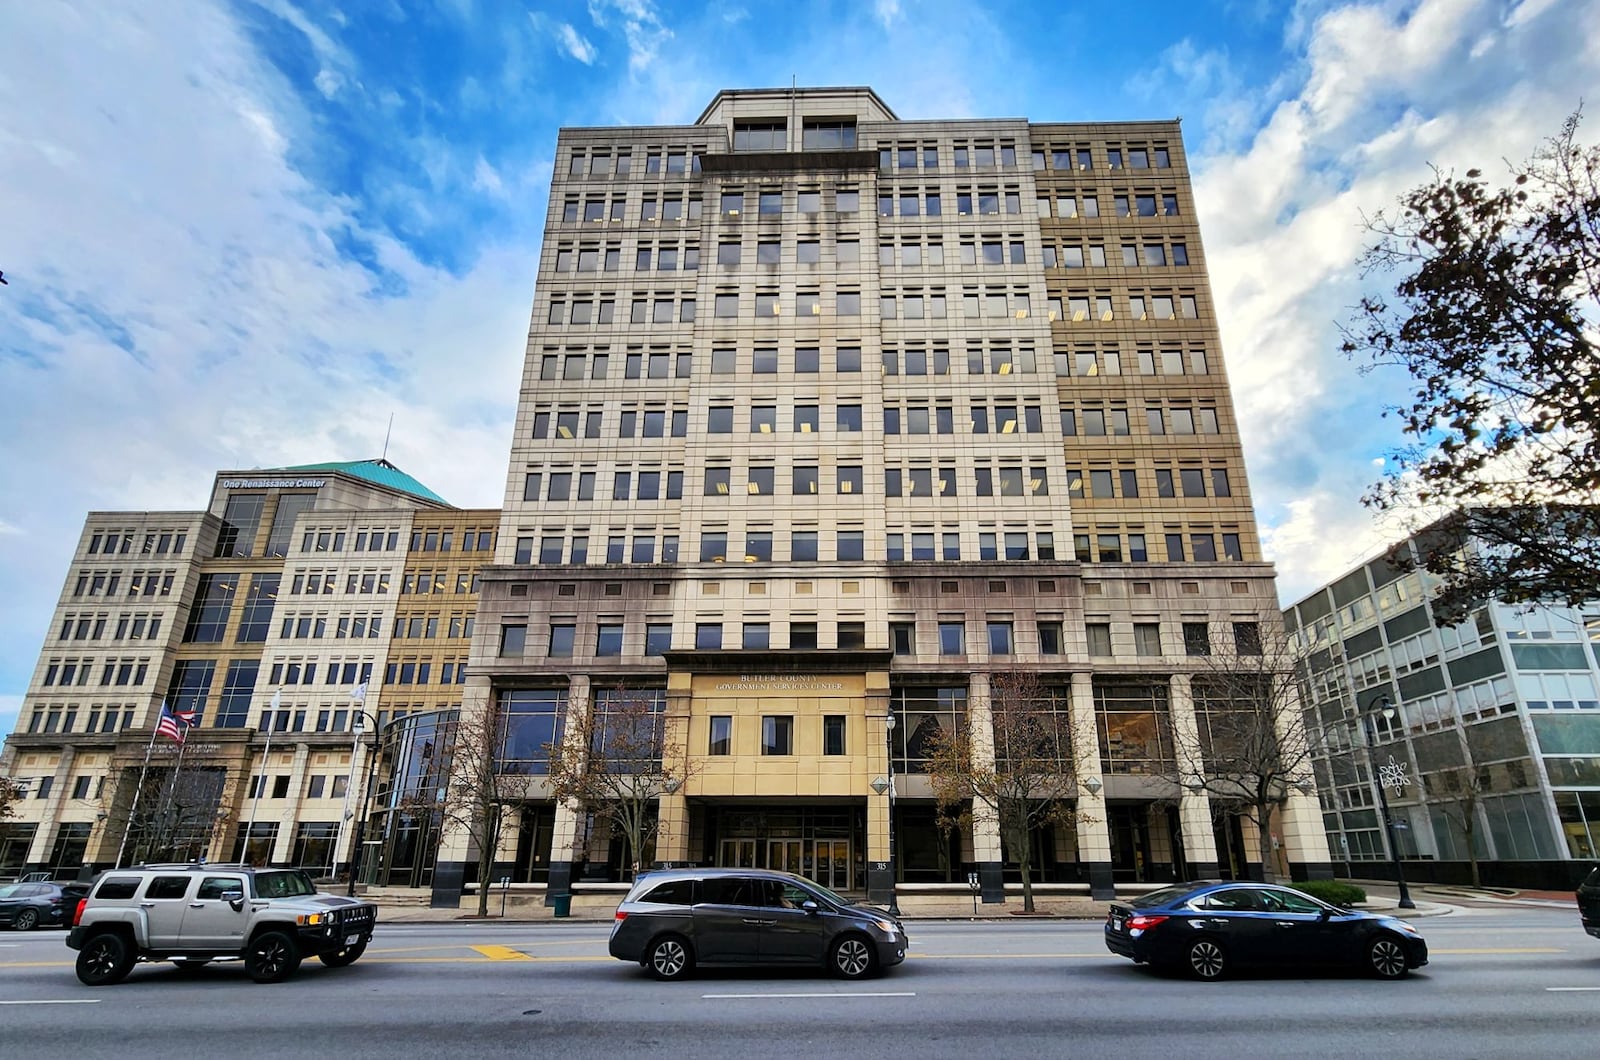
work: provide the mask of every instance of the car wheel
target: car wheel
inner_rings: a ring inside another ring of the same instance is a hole
[[[844,979],[855,980],[867,978],[875,972],[876,958],[872,945],[860,935],[846,935],[835,942],[830,957],[830,968],[835,974]]]
[[[647,969],[654,978],[665,982],[686,978],[693,970],[694,960],[692,949],[687,941],[676,935],[666,935],[654,941],[647,955],[645,963]]]
[[[118,982],[126,977],[136,961],[136,955],[126,940],[120,935],[107,932],[93,936],[85,942],[76,960],[76,973],[81,982],[89,986],[110,985]]]
[[[292,938],[284,932],[268,931],[257,936],[251,943],[245,955],[246,972],[258,983],[271,983],[283,981],[296,971],[301,961],[301,957]]]
[[[1226,952],[1220,943],[1210,938],[1200,938],[1190,943],[1186,952],[1188,970],[1195,978],[1206,981],[1213,981],[1222,977],[1227,967]]]
[[[1367,949],[1368,967],[1377,978],[1389,980],[1404,978],[1409,972],[1407,957],[1404,947],[1400,940],[1389,934],[1380,934],[1370,942]]]
[[[13,928],[18,931],[31,931],[39,924],[39,915],[36,909],[25,908],[18,911],[13,922]]]
[[[355,962],[365,951],[367,944],[366,940],[334,952],[319,954],[318,958],[325,966],[333,968],[345,967]]]

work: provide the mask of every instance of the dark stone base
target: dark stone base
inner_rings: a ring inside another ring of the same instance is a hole
[[[441,860],[435,864],[432,880],[431,908],[458,908],[464,888],[464,878],[467,866],[466,862],[449,862]]]
[[[1219,878],[1219,866],[1216,861],[1210,862],[1195,862],[1190,865],[1193,880],[1213,880]]]
[[[892,871],[883,863],[872,863],[867,870],[866,879],[867,899],[870,904],[887,907],[891,899],[893,886]]]
[[[555,904],[553,900],[556,895],[570,895],[571,887],[574,878],[573,863],[552,861],[549,870],[544,903],[547,908]]]
[[[1113,868],[1111,863],[1091,862],[1085,864],[1089,882],[1091,900],[1113,900],[1116,896],[1113,878]]]
[[[980,895],[983,904],[1003,904],[1005,900],[1003,873],[1003,864],[999,862],[977,863],[980,880]]]
[[[1335,878],[1335,868],[1332,862],[1305,863],[1290,861],[1290,878],[1294,881],[1323,880],[1330,880]]]

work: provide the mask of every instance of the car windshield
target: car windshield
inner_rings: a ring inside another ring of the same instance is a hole
[[[1129,905],[1134,908],[1151,908],[1165,906],[1180,900],[1193,891],[1193,887],[1167,887],[1152,891],[1130,901]]]
[[[263,898],[281,898],[311,895],[316,893],[315,887],[304,873],[299,871],[256,872],[254,879],[255,896]]]
[[[833,892],[824,886],[808,880],[805,885],[807,889],[818,894],[836,906],[844,907],[854,904],[849,900]]]

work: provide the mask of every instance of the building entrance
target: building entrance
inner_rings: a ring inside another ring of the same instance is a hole
[[[721,868],[763,868],[796,873],[836,891],[850,891],[864,884],[864,869],[856,860],[864,851],[865,813],[857,810],[765,809],[754,811],[709,806],[707,816],[708,832],[715,836],[714,863]]]

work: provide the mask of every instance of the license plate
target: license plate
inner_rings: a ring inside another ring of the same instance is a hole
[[[360,935],[347,935],[344,940],[344,945],[347,947],[352,946],[358,943],[360,939]]]
[[[1113,931],[1119,931],[1123,930],[1124,922],[1121,918],[1114,917],[1110,919]]]

